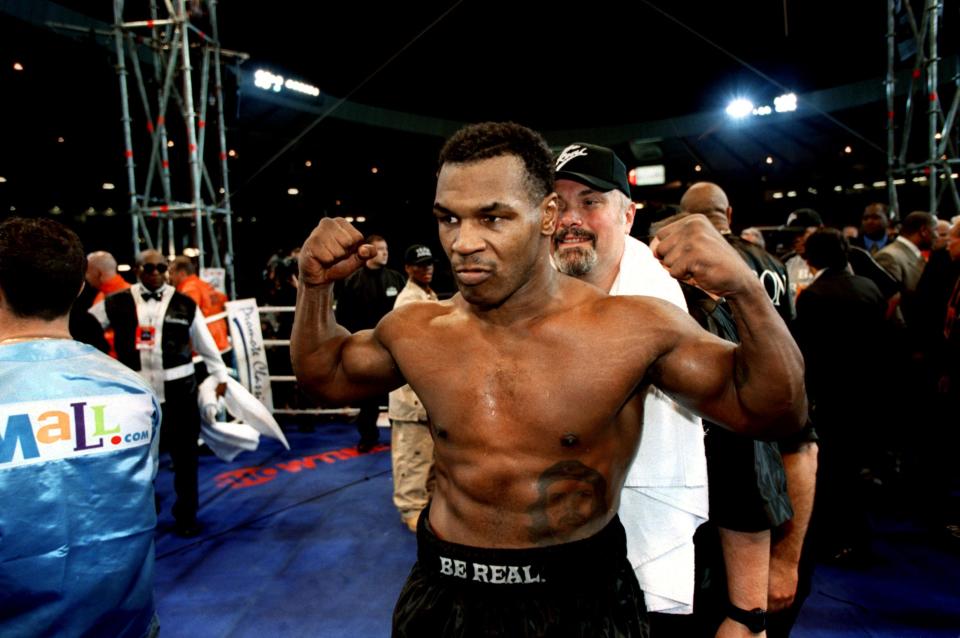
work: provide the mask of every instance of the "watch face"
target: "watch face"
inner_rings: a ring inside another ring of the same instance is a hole
[[[749,614],[750,618],[746,625],[753,633],[760,633],[766,630],[766,612],[763,610],[758,608],[750,611]]]
[[[766,611],[761,608],[756,608],[748,611],[729,604],[728,609],[728,617],[744,625],[753,633],[760,633],[766,630]]]

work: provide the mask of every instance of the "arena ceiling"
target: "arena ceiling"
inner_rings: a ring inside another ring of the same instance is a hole
[[[221,45],[250,55],[226,76],[228,141],[238,152],[230,167],[235,210],[249,219],[283,219],[265,230],[297,236],[321,214],[366,214],[370,227],[407,239],[427,232],[436,153],[444,137],[465,122],[512,119],[542,131],[555,147],[580,139],[612,145],[629,165],[664,164],[666,184],[636,188],[634,198],[655,205],[677,202],[684,185],[696,179],[714,180],[729,189],[745,223],[778,224],[788,209],[810,203],[837,217],[854,216],[865,198],[884,198],[883,192],[869,193],[871,183],[884,178],[886,142],[883,76],[887,65],[885,3],[862,4],[819,0],[746,0],[734,3],[651,0],[580,3],[575,11],[560,11],[560,3],[489,0],[430,0],[414,3],[217,3]],[[82,209],[124,211],[123,197],[100,186],[124,181],[119,100],[111,42],[95,32],[113,22],[110,2],[0,0],[0,50],[3,54],[0,167],[0,207]],[[730,99],[745,94],[761,105],[788,91],[798,95],[798,110],[734,122],[723,111]],[[253,85],[253,72],[262,68],[315,85],[322,93],[316,98],[263,92]],[[940,49],[946,63],[955,60],[955,5],[944,14]],[[126,2],[125,19],[146,18],[146,2]],[[55,26],[67,22],[86,24],[87,33]],[[23,61],[24,72],[11,71],[15,60]],[[286,195],[290,186],[299,189],[297,199]],[[899,71],[908,72],[909,62],[897,62]],[[852,191],[861,182],[867,192]]]

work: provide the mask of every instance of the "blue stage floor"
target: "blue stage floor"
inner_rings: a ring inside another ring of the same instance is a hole
[[[325,638],[376,638],[389,636],[392,607],[416,555],[414,535],[403,525],[392,504],[389,448],[385,445],[369,454],[357,455],[354,449],[357,435],[351,424],[318,423],[314,431],[302,432],[290,423],[284,429],[292,448],[288,452],[273,440],[263,439],[259,451],[241,454],[233,463],[224,463],[212,455],[200,458],[200,518],[206,529],[199,538],[184,540],[171,533],[172,477],[162,464],[157,486],[163,504],[157,535],[156,593],[163,637],[238,637],[267,638],[310,635]],[[845,570],[817,567],[814,588],[793,634],[796,638],[854,636],[885,638],[960,636],[960,557],[927,545],[924,535],[907,521],[885,521],[878,529],[878,563],[867,570]],[[389,440],[388,431],[381,430],[382,440]]]

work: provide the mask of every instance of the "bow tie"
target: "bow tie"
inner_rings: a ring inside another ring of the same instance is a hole
[[[163,296],[161,290],[150,292],[152,291],[145,291],[141,293],[141,296],[144,301],[148,301],[151,299],[158,301],[162,301]]]

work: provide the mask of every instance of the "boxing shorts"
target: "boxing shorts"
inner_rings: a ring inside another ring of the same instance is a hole
[[[438,538],[429,528],[427,508],[420,518],[417,531],[418,558],[400,594],[393,616],[393,638],[452,637],[512,637],[615,637],[648,638],[649,632],[642,592],[626,556],[625,531],[616,515],[603,530],[590,538],[563,544],[535,548],[505,549],[478,548],[446,542]]]

